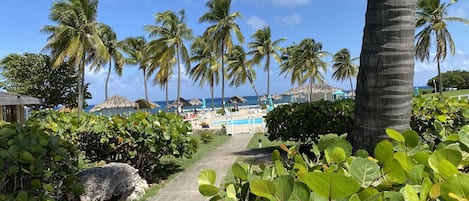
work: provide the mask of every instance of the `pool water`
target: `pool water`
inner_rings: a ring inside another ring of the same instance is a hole
[[[254,118],[252,119],[239,119],[223,121],[219,121],[213,122],[213,124],[218,125],[224,124],[231,125],[231,124],[236,125],[247,125],[251,123],[252,124],[254,120],[254,124],[262,124],[263,122],[263,118]]]

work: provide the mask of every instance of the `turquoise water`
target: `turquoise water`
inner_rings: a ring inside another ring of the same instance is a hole
[[[224,124],[231,125],[231,124],[236,125],[248,125],[248,124],[253,122],[254,120],[254,124],[262,124],[263,122],[263,118],[255,118],[253,119],[239,119],[223,121],[219,121],[213,122],[213,124],[218,125]]]

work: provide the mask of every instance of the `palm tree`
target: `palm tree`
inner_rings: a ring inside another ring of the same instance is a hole
[[[327,63],[322,59],[328,55],[328,53],[322,50],[322,44],[314,41],[316,40],[309,38],[301,40],[300,44],[288,47],[286,51],[287,55],[283,54],[283,61],[281,65],[281,74],[286,73],[291,73],[291,77],[292,85],[294,82],[298,82],[298,85],[303,84],[309,81],[310,94],[312,94],[313,84],[318,80],[323,80],[323,77],[320,71],[321,70],[325,72],[327,69]]]
[[[415,17],[416,1],[410,1],[394,0],[382,1],[368,0],[363,41],[360,59],[360,66],[357,81],[355,108],[355,129],[350,137],[355,148],[359,149],[362,148],[372,151],[377,143],[386,138],[385,128],[391,128],[401,131],[408,130],[411,113],[413,91],[414,61],[415,52],[414,48],[413,39],[415,28]]]
[[[240,28],[236,22],[234,21],[242,15],[238,12],[234,12],[230,14],[231,6],[231,0],[209,0],[206,5],[210,10],[199,18],[199,22],[207,22],[213,24],[208,27],[204,34],[213,39],[213,45],[215,49],[219,52],[221,61],[222,89],[222,109],[225,109],[224,91],[225,85],[225,72],[224,57],[227,52],[230,52],[233,47],[233,43],[232,39],[231,32],[233,32],[240,43],[244,43],[244,38],[240,30]]]
[[[279,57],[278,51],[282,49],[278,44],[286,39],[282,38],[273,41],[271,37],[271,30],[269,26],[268,26],[256,31],[251,37],[254,41],[249,42],[248,46],[251,50],[247,54],[253,56],[252,61],[255,64],[259,65],[262,59],[265,59],[264,71],[268,72],[267,73],[267,94],[270,95],[270,64],[271,56],[273,56],[275,60],[279,63],[281,62],[280,55]]]
[[[335,80],[339,80],[343,81],[344,80],[349,79],[350,83],[351,90],[352,92],[354,91],[352,81],[352,77],[356,77],[358,72],[358,67],[353,62],[353,61],[358,59],[358,57],[351,59],[350,54],[348,49],[344,48],[343,48],[333,55],[333,69],[336,69],[335,70],[332,76]]]
[[[216,54],[211,47],[209,43],[209,38],[203,37],[205,36],[201,36],[196,38],[192,44],[191,49],[191,61],[198,63],[192,67],[189,73],[195,84],[195,82],[199,81],[199,86],[202,88],[206,83],[210,86],[211,96],[211,101],[212,111],[216,110],[215,109],[214,102],[214,86],[219,84],[220,77],[220,73],[219,66],[217,62]]]
[[[124,61],[124,58],[121,52],[119,51],[118,46],[117,36],[110,26],[103,24],[99,24],[98,29],[98,33],[106,48],[107,52],[110,56],[108,60],[96,60],[95,62],[98,67],[95,70],[97,71],[101,69],[101,66],[105,65],[105,63],[109,63],[105,84],[105,99],[108,99],[108,85],[112,68],[112,62],[114,59],[114,70],[120,77],[122,74],[122,69]]]
[[[162,49],[160,54],[166,54],[171,55],[176,58],[177,66],[177,83],[178,87],[177,92],[177,105],[180,105],[179,101],[181,96],[180,97],[181,74],[181,66],[180,62],[183,61],[187,72],[190,68],[190,60],[188,51],[184,43],[185,40],[188,41],[192,40],[192,29],[188,28],[186,23],[184,22],[185,18],[185,14],[184,10],[181,10],[178,15],[172,11],[168,11],[161,13],[155,14],[155,23],[158,25],[149,25],[145,26],[145,30],[149,33],[151,37],[159,36],[156,43],[151,43],[157,45],[149,45],[149,50],[157,51],[162,48],[161,42],[166,44],[165,48]]]
[[[49,16],[51,20],[57,23],[57,25],[47,25],[42,28],[42,32],[49,34],[44,50],[50,50],[53,61],[53,66],[57,67],[66,62],[70,62],[77,72],[78,92],[78,113],[82,111],[84,104],[84,87],[85,65],[94,59],[105,60],[109,58],[109,54],[107,54],[106,49],[98,34],[97,26],[98,22],[96,21],[97,15],[98,0],[66,0],[53,3]]]
[[[263,103],[260,101],[260,97],[256,88],[255,89],[254,80],[256,79],[256,75],[255,71],[252,67],[251,61],[247,61],[246,54],[242,46],[236,45],[233,49],[231,53],[228,54],[227,58],[229,63],[227,67],[227,78],[231,80],[229,84],[232,86],[238,87],[244,84],[248,81],[253,89],[258,99],[260,106]]]
[[[432,38],[435,40],[436,50],[435,60],[437,61],[437,65],[439,81],[440,95],[442,95],[443,88],[441,74],[440,61],[445,60],[449,45],[449,49],[451,55],[455,55],[455,45],[451,35],[447,28],[447,22],[461,22],[469,25],[469,20],[467,19],[456,17],[448,17],[447,12],[448,8],[458,1],[457,0],[453,0],[449,3],[440,3],[440,0],[417,0],[417,10],[416,14],[417,22],[416,27],[421,29],[415,36],[416,44],[415,51],[415,55],[420,61],[429,60],[431,43]]]
[[[119,46],[127,56],[124,60],[125,64],[138,65],[140,70],[143,72],[143,76],[145,99],[147,102],[149,101],[147,87],[147,82],[148,76],[152,73],[148,73],[149,69],[147,48],[147,42],[144,36],[137,37],[130,37],[125,39],[119,43]]]
[[[154,84],[158,84],[162,87],[160,88],[165,90],[165,92],[166,108],[165,108],[168,113],[169,109],[169,93],[168,95],[169,89],[169,82],[173,74],[173,68],[175,61],[174,59],[169,59],[165,61],[167,62],[160,62],[158,70],[153,81]]]

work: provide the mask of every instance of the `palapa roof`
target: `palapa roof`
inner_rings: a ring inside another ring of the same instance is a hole
[[[190,100],[189,103],[193,106],[202,105],[202,101],[198,100],[200,99],[194,98]]]
[[[179,106],[183,107],[190,106],[191,104],[183,98],[179,98]],[[168,106],[170,108],[175,107],[176,109],[177,105],[176,107],[177,103],[177,100],[176,100]]]
[[[230,98],[229,101],[231,103],[245,103],[247,101],[244,97],[238,96],[234,96]]]
[[[100,111],[106,109],[128,108],[138,108],[138,104],[131,101],[121,96],[115,95],[110,97],[103,102],[93,107],[90,111],[91,112],[95,112]]]
[[[157,108],[161,107],[160,105],[151,101],[147,101],[143,99],[139,99],[134,102],[137,103],[139,109],[153,109],[159,107]]]
[[[39,105],[43,103],[43,102],[41,99],[25,95],[17,94],[6,92],[0,92],[0,105]]]
[[[311,85],[307,84],[309,85],[305,85],[295,88],[294,88],[284,93],[284,95],[296,94],[300,93],[304,94],[308,94],[312,92],[313,94],[318,93],[332,93],[336,91],[337,90],[342,90],[339,88],[332,87],[326,84],[313,84]]]

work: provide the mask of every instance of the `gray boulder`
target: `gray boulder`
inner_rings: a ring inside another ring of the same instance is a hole
[[[148,187],[148,185],[146,181],[138,175],[138,170],[127,164],[123,163],[110,163],[102,167],[91,168],[83,171],[78,174],[80,181],[83,182],[85,193],[80,198],[81,201],[105,201],[109,200],[126,201],[136,200],[142,197]]]

